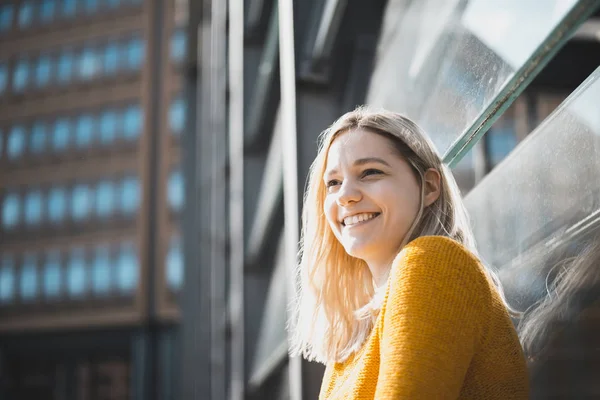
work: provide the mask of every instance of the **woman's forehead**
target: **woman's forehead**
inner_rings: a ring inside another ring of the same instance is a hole
[[[339,134],[332,142],[329,148],[327,156],[327,167],[344,162],[352,162],[355,160],[368,157],[391,157],[395,156],[393,144],[390,139],[386,138],[382,135],[360,129],[356,129]]]

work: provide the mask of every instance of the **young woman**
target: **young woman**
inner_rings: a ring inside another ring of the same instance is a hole
[[[296,317],[292,323],[294,334],[291,353],[327,364],[320,395],[323,399],[527,399],[528,381],[524,356],[503,299],[492,278],[475,255],[474,242],[459,192],[451,174],[422,130],[406,117],[392,112],[372,112],[364,107],[344,115],[322,134],[318,156],[312,165],[304,204],[301,261],[299,267],[300,290]]]

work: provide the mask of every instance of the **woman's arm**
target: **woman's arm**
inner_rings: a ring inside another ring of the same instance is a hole
[[[375,399],[456,399],[460,392],[468,367],[483,335],[484,324],[489,311],[491,290],[482,268],[472,254],[457,243],[447,238],[430,236],[417,239],[406,246],[394,261],[387,301],[385,306],[381,331],[380,368]]]

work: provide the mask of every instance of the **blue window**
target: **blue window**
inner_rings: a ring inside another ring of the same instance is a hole
[[[177,170],[172,172],[169,178],[167,188],[168,194],[167,192],[168,202],[171,210],[176,211],[180,211],[184,204],[184,185],[183,176],[180,170]]]
[[[10,193],[4,196],[2,207],[2,224],[5,229],[9,229],[14,227],[19,223],[21,205],[21,201],[18,195],[14,193]]]
[[[175,62],[179,62],[183,61],[186,55],[186,33],[182,30],[178,30],[172,34],[170,45],[170,54],[171,60]]]
[[[118,47],[116,43],[110,43],[105,47],[103,57],[103,66],[104,74],[108,75],[112,75],[116,73],[118,69],[119,65],[119,51]]]
[[[30,140],[29,149],[32,154],[39,154],[43,152],[45,148],[47,139],[47,133],[45,124],[41,122],[36,122],[32,127],[30,136]]]
[[[134,140],[139,137],[142,125],[142,113],[140,105],[131,105],[125,110],[123,118],[123,123],[124,125],[123,130],[124,136],[126,140]]]
[[[96,12],[98,7],[98,0],[84,0],[84,3],[85,11],[90,14]]]
[[[171,290],[176,291],[180,289],[183,283],[184,273],[183,257],[180,239],[172,238],[166,260],[166,281],[168,286]]]
[[[96,196],[95,203],[96,213],[100,218],[105,218],[113,214],[115,206],[115,187],[113,183],[109,181],[103,181],[98,184],[96,190]]]
[[[8,86],[8,68],[6,64],[2,63],[0,65],[0,95],[4,93],[6,90]]]
[[[19,11],[18,18],[18,23],[20,28],[26,28],[30,26],[33,20],[34,8],[32,1],[26,1],[21,4]]]
[[[120,0],[105,0],[106,5],[110,8],[113,9],[117,8],[119,6]]]
[[[132,38],[125,46],[125,55],[126,65],[129,70],[136,70],[140,68],[142,63],[144,59],[144,44],[142,40],[138,38]]]
[[[92,272],[92,288],[94,293],[98,295],[105,295],[111,290],[111,275],[110,267],[111,263],[110,250],[107,245],[103,245],[96,248]]]
[[[79,184],[74,187],[72,195],[72,201],[71,205],[72,209],[72,215],[73,219],[77,221],[81,221],[89,215],[90,210],[92,201],[90,191],[86,185]]]
[[[0,33],[3,32],[9,31],[12,25],[13,15],[13,6],[9,4],[5,4],[7,5],[0,6]]]
[[[91,115],[83,115],[78,118],[76,126],[75,138],[75,142],[77,147],[82,148],[89,147],[91,144],[93,136],[94,121]]]
[[[60,293],[61,289],[62,273],[60,253],[57,251],[50,251],[47,255],[44,267],[43,278],[43,289],[44,295],[48,298],[56,298]]]
[[[24,152],[25,148],[26,140],[26,135],[25,128],[19,125],[12,127],[8,137],[7,148],[7,152],[8,158],[13,160],[18,158],[22,156]]]
[[[65,190],[62,188],[53,188],[50,192],[48,196],[48,218],[51,222],[56,223],[61,222],[65,217],[67,205],[67,199]]]
[[[16,65],[13,72],[13,90],[16,92],[22,92],[27,86],[29,82],[29,65],[27,61],[21,60]]]
[[[51,59],[47,56],[42,56],[38,61],[36,68],[35,75],[35,83],[38,87],[42,87],[47,85],[50,81],[51,69]]]
[[[7,255],[3,255],[0,260],[0,302],[5,303],[9,303],[13,301],[15,294],[15,275],[14,260],[11,256]]]
[[[185,103],[182,97],[177,97],[171,104],[169,112],[169,124],[171,132],[175,134],[179,134],[183,131],[185,122]]]
[[[80,248],[76,248],[71,253],[67,273],[67,291],[70,297],[80,297],[85,293],[86,287],[86,263],[84,251]]]
[[[57,80],[63,84],[68,82],[72,79],[73,73],[74,58],[72,53],[69,51],[64,51],[60,56],[58,61],[57,68]]]
[[[112,110],[105,110],[100,117],[100,142],[105,145],[112,143],[115,139],[116,135],[118,120],[118,116],[116,112]]]
[[[94,49],[86,48],[81,54],[79,60],[79,67],[78,69],[79,75],[82,79],[87,80],[93,78],[99,70],[99,61]]]
[[[27,194],[25,198],[25,207],[24,218],[27,225],[35,225],[40,223],[42,216],[42,203],[43,201],[41,192],[38,189]]]
[[[52,146],[55,151],[64,151],[67,147],[69,143],[71,126],[69,122],[66,118],[61,118],[55,122],[52,140]]]
[[[132,243],[125,243],[121,245],[118,257],[116,280],[117,287],[121,293],[130,294],[135,290],[138,282],[138,258],[135,247]]]
[[[56,7],[55,0],[42,0],[41,8],[40,13],[40,18],[42,22],[47,23],[49,22],[54,18],[55,14],[55,9]]]
[[[67,17],[71,17],[75,15],[76,9],[76,4],[77,0],[62,0],[62,4],[61,11],[63,16]]]
[[[492,129],[485,137],[488,152],[491,164],[495,166],[503,160],[517,145],[517,140],[513,126],[500,126]]]
[[[121,185],[120,200],[120,204],[121,210],[123,214],[128,215],[134,214],[138,210],[140,198],[139,193],[139,180],[135,177],[128,177],[123,180]]]
[[[21,267],[20,280],[20,294],[22,299],[26,301],[30,301],[36,297],[38,286],[37,256],[31,254],[26,254],[23,259],[23,263]]]

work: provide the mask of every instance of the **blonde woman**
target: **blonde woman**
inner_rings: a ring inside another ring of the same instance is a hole
[[[474,253],[474,243],[460,195],[453,177],[424,133],[415,123],[396,113],[359,108],[344,115],[322,134],[319,152],[311,168],[304,204],[301,261],[299,267],[300,290],[296,318],[291,322],[294,333],[291,353],[327,364],[319,399],[526,399],[528,395],[526,364],[518,339],[499,290]]]

